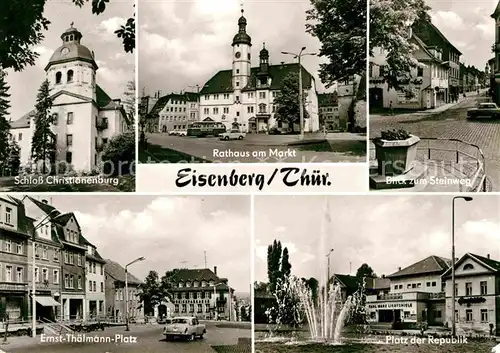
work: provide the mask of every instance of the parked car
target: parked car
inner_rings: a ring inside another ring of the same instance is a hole
[[[168,135],[177,135],[177,131],[175,130],[170,130],[168,133]]]
[[[246,135],[247,134],[236,129],[234,129],[220,134],[219,133],[219,138],[222,140],[232,140],[237,139],[241,140],[245,138]]]
[[[163,333],[167,341],[177,338],[189,340],[195,340],[197,337],[202,338],[206,332],[206,328],[204,324],[200,324],[196,317],[174,317],[169,325],[168,323],[164,328]]]
[[[177,132],[177,136],[187,136],[187,130],[178,130]]]
[[[171,323],[172,321],[172,319],[164,317],[161,317],[157,319],[157,323],[160,324],[165,324],[167,325]]]
[[[282,134],[282,131],[276,127],[272,127],[271,129],[270,127],[268,134],[271,135],[277,135]]]
[[[490,103],[479,103],[477,107],[475,108],[468,109],[467,114],[467,119],[484,118],[494,118],[492,119],[500,118],[500,108],[495,104],[497,103],[488,102]]]

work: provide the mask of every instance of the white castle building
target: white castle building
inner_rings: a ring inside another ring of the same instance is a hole
[[[99,166],[104,147],[110,138],[127,130],[129,124],[122,104],[119,99],[112,99],[96,82],[96,73],[98,69],[93,52],[81,44],[82,34],[73,25],[61,35],[62,45],[55,50],[45,68],[46,75],[53,103],[51,112],[56,119],[53,129],[57,141],[56,162],[64,161],[78,171],[91,171]],[[21,165],[28,165],[32,163],[31,147],[32,139],[35,129],[35,109],[17,120],[11,122],[11,135],[18,143],[21,149]]]
[[[293,63],[274,65],[270,65],[268,50],[264,46],[260,53],[260,66],[251,68],[251,38],[246,32],[247,21],[243,14],[238,20],[239,32],[233,37],[232,69],[219,71],[210,79],[206,83],[200,92],[200,120],[223,122],[229,130],[236,123],[243,132],[263,133],[274,127],[285,130],[289,128],[287,122],[279,122],[275,120],[276,107],[273,103],[275,96],[281,89],[283,81],[291,72],[299,73],[299,63]],[[318,102],[314,77],[301,65],[303,85],[306,101],[305,106],[310,118],[304,119],[304,132],[314,132],[319,130]],[[298,123],[293,130],[298,131],[300,127]]]

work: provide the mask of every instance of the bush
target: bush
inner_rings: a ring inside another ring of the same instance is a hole
[[[123,133],[112,138],[105,148],[102,159],[103,163],[103,173],[109,176],[121,176],[130,174],[134,172],[135,158],[136,160],[135,151],[136,142],[135,139],[135,134],[130,132]]]
[[[393,129],[395,130],[391,130],[383,131],[381,133],[381,139],[384,140],[392,141],[405,140],[410,138],[411,134],[408,132],[402,129],[397,130]]]

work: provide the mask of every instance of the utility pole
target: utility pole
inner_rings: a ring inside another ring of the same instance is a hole
[[[205,250],[204,253],[204,259],[205,269],[208,268],[207,265],[207,254]]]

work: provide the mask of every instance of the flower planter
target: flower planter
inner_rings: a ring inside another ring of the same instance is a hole
[[[376,149],[376,158],[378,162],[378,175],[388,176],[401,175],[407,173],[412,167],[412,163],[416,160],[417,145],[420,140],[418,136],[411,135],[411,137],[405,140],[392,140],[376,139],[374,142]]]

